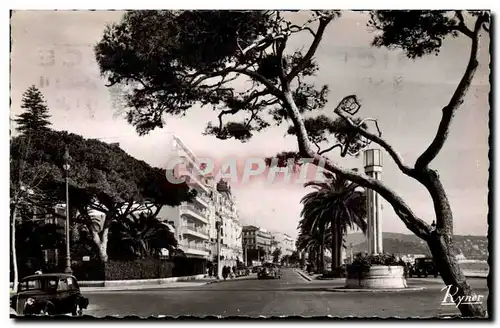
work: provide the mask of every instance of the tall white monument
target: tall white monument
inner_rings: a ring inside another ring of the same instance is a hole
[[[378,254],[383,253],[382,220],[382,216],[381,197],[374,191],[368,188],[366,192],[367,200],[368,242],[368,254]],[[382,171],[382,153],[380,149],[368,149],[364,151],[364,168],[367,175],[374,179],[380,180]]]

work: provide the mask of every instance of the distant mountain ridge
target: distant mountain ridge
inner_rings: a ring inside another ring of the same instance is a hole
[[[383,232],[383,248],[385,253],[404,254],[423,254],[430,255],[430,254],[427,244],[419,238],[414,235],[388,232]],[[461,253],[468,259],[486,260],[488,256],[488,241],[486,236],[455,235],[453,238],[454,244],[454,250],[457,255]],[[365,236],[361,233],[352,233],[347,236],[346,241],[347,251],[350,252],[350,246],[352,243],[353,249],[353,253],[363,252],[367,250],[367,244]]]

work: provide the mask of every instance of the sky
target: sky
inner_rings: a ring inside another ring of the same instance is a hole
[[[120,146],[131,155],[155,166],[165,165],[172,133],[176,135],[198,155],[220,161],[229,158],[245,159],[251,157],[272,156],[283,150],[295,150],[298,144],[293,136],[284,136],[286,127],[271,128],[256,135],[247,143],[231,140],[222,141],[202,134],[207,122],[217,117],[211,109],[193,107],[184,118],[166,117],[166,127],[141,138],[125,120],[115,90],[106,87],[94,58],[92,46],[100,40],[106,24],[119,21],[122,15],[120,11],[19,11],[12,14],[11,25],[12,46],[11,59],[11,119],[19,114],[22,94],[29,86],[36,85],[43,93],[50,109],[54,129],[73,132],[88,138],[99,138],[106,142],[120,142]],[[330,92],[324,114],[334,118],[333,109],[345,95],[356,94],[362,101],[361,116],[377,118],[385,139],[397,149],[407,163],[411,165],[432,140],[440,120],[442,106],[447,104],[466,66],[470,44],[467,38],[446,39],[439,56],[429,56],[415,61],[407,59],[398,51],[372,48],[370,44],[373,35],[366,26],[368,15],[358,12],[344,12],[341,18],[331,23],[315,56],[320,69],[314,81],[317,85],[329,84]],[[454,214],[454,230],[456,234],[487,235],[488,150],[489,37],[483,36],[480,52],[480,65],[464,103],[456,115],[447,143],[432,165],[439,173],[448,194]],[[243,223],[257,225],[272,231],[280,231],[295,237],[301,208],[300,200],[309,190],[300,185],[283,182],[270,183],[262,180],[232,185]],[[431,199],[425,189],[418,183],[400,173],[389,157],[385,154],[382,180],[404,198],[418,216],[431,224],[434,217]],[[383,209],[383,230],[389,232],[411,233],[386,203]],[[288,45],[288,51],[310,46],[311,34],[304,33],[294,37]],[[362,168],[362,158],[339,159],[338,152],[327,155],[344,166]],[[308,12],[301,12],[293,15],[294,22],[301,22]]]

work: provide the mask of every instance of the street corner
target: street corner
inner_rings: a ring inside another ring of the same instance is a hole
[[[308,274],[303,271],[299,269],[296,269],[294,270],[296,274],[304,280],[308,282],[312,281],[314,279],[308,275]]]

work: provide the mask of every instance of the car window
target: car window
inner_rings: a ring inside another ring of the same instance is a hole
[[[58,284],[57,289],[59,291],[66,291],[70,288],[68,288],[68,284],[67,279],[63,278],[64,279],[60,279]]]
[[[39,280],[30,280],[26,281],[19,283],[19,291],[32,290],[41,289],[41,284]]]
[[[57,287],[57,280],[53,279],[48,279],[46,283],[48,288],[52,289]]]

